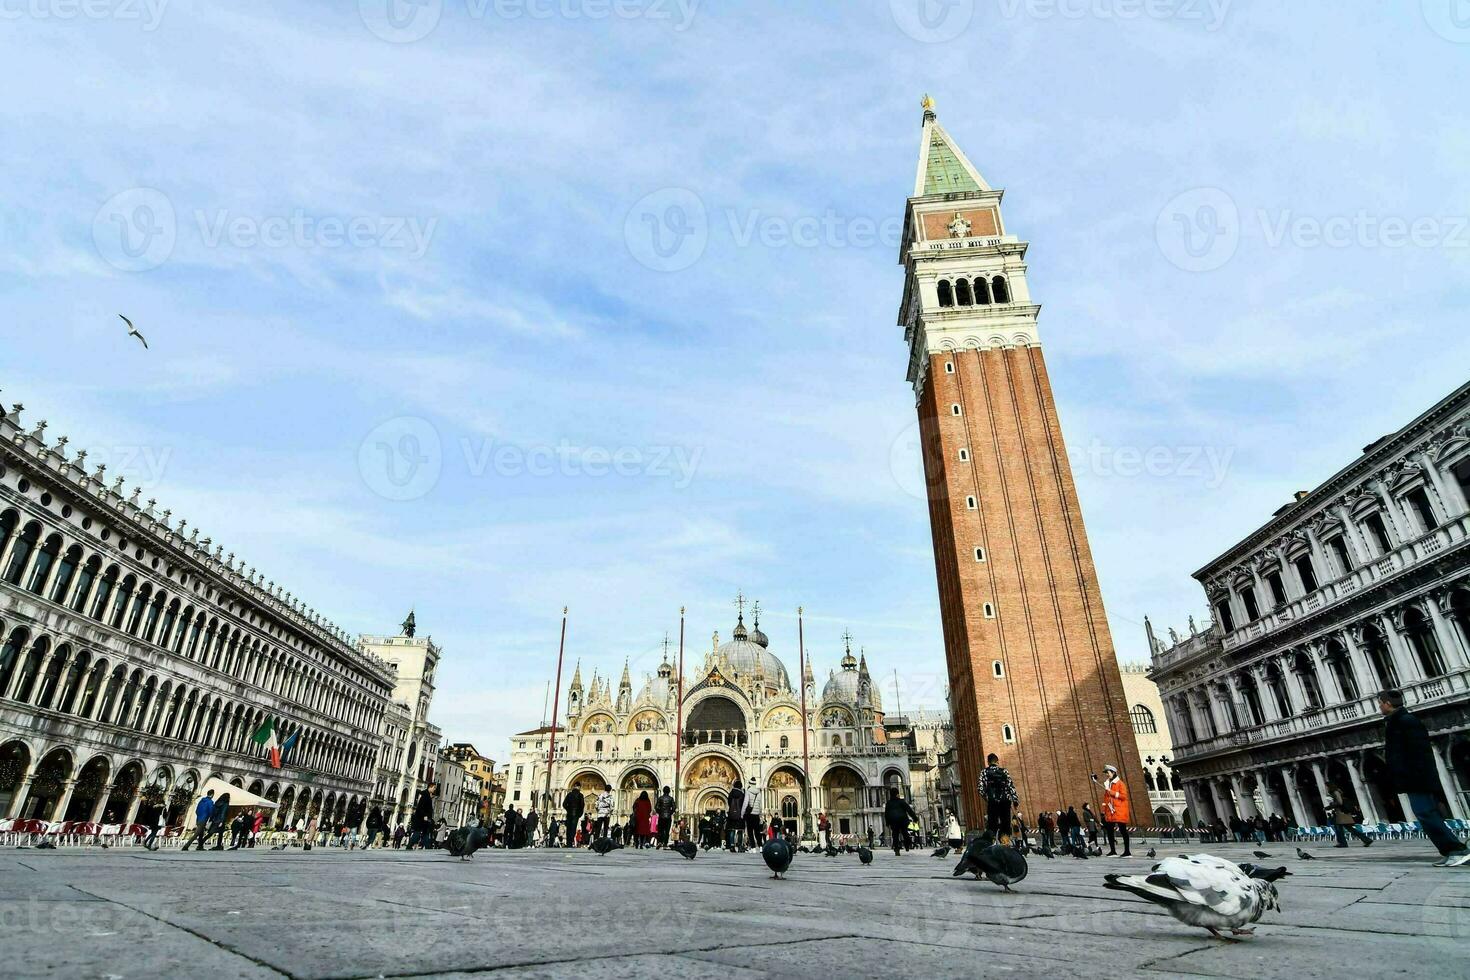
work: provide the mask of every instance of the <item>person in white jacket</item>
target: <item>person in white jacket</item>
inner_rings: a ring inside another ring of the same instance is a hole
[[[611,818],[614,810],[614,800],[611,790],[607,788],[598,797],[596,803],[597,823],[594,833],[596,837],[605,837],[609,835]]]
[[[959,849],[963,843],[963,833],[959,823],[955,814],[951,813],[948,818],[946,830],[947,842],[952,849]]]

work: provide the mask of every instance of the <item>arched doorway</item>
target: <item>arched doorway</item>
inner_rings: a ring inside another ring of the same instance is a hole
[[[66,813],[61,819],[71,821],[85,821],[90,820],[94,810],[106,789],[110,770],[110,762],[105,756],[97,756],[88,762],[82,769],[73,788],[72,796]]]
[[[783,831],[794,833],[800,829],[798,823],[802,810],[802,801],[805,797],[805,781],[799,771],[789,766],[781,766],[773,772],[767,782],[767,798],[764,802],[763,812],[778,815]]]
[[[740,774],[734,763],[720,755],[706,755],[691,761],[686,769],[684,785],[686,799],[695,801],[691,812],[704,815],[725,811],[729,790],[740,778]]]
[[[1327,821],[1325,804],[1321,797],[1312,768],[1308,763],[1302,763],[1295,767],[1294,775],[1295,787],[1306,813],[1298,815],[1300,819],[1314,826],[1324,826]]]
[[[1154,812],[1154,822],[1156,826],[1163,827],[1171,827],[1175,825],[1174,816],[1168,808],[1160,806]]]
[[[143,763],[136,760],[125,765],[114,780],[100,822],[106,824],[115,824],[123,822],[127,818],[135,793],[140,789],[144,774]]]
[[[30,750],[24,743],[17,740],[5,744],[0,750],[0,817],[7,815],[24,779],[25,774],[30,764]]]
[[[27,819],[51,820],[55,818],[55,810],[64,794],[65,783],[72,775],[74,762],[69,751],[58,748],[47,754],[42,760],[33,779],[29,794],[24,803],[22,816]]]
[[[856,832],[862,807],[862,801],[865,784],[861,776],[852,768],[839,765],[831,768],[823,776],[821,784],[823,807],[837,833],[848,834]]]
[[[167,807],[169,790],[172,780],[171,770],[166,766],[158,766],[140,793],[140,805],[135,822],[150,827],[154,826],[160,811]]]
[[[288,787],[280,799],[277,814],[276,829],[288,829],[294,825],[294,814],[291,812],[296,801],[295,787]]]
[[[631,815],[634,803],[643,792],[647,792],[651,802],[655,800],[659,791],[659,784],[657,776],[652,770],[644,767],[636,767],[624,773],[620,781],[616,804],[616,812],[620,820],[625,822]]]

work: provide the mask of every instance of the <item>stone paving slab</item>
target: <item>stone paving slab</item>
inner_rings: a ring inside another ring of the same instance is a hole
[[[1313,849],[1319,860],[1303,862],[1277,844],[1274,860],[1295,872],[1280,887],[1284,909],[1263,919],[1252,939],[1222,944],[1142,900],[1102,888],[1105,872],[1145,872],[1150,859],[1031,860],[1031,874],[1009,894],[987,883],[950,877],[953,861],[882,853],[866,868],[853,857],[798,856],[787,880],[774,881],[756,854],[702,853],[693,863],[668,853],[621,851],[602,857],[583,851],[483,852],[465,863],[438,853],[317,849],[311,852],[153,853],[128,848],[0,852],[0,976],[139,978],[190,976],[319,978],[453,976],[618,978],[808,976],[1140,975],[1317,978],[1470,975],[1470,869],[1434,869],[1432,848],[1420,840],[1342,851]],[[1250,845],[1211,845],[1204,850],[1238,861],[1250,859]]]

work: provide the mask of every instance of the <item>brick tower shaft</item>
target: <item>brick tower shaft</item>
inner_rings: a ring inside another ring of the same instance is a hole
[[[900,320],[910,347],[909,376],[916,395],[960,768],[972,824],[984,825],[976,781],[991,751],[1011,770],[1029,825],[1037,812],[1101,802],[1090,777],[1109,763],[1118,767],[1136,800],[1132,823],[1151,823],[1136,745],[1036,325],[1040,307],[1031,302],[1024,264],[1027,244],[1006,232],[1000,212],[1001,191],[991,189],[942,127],[926,101],[918,177],[907,208],[902,260],[907,272]]]

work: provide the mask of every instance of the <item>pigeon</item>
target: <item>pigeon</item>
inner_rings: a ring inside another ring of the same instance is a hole
[[[1296,850],[1297,857],[1302,860],[1315,860],[1316,858],[1308,852],[1298,847]]]
[[[1254,857],[1258,859],[1266,859],[1271,857],[1272,855],[1266,852],[1257,850],[1252,852]]]
[[[1055,853],[1050,847],[1043,847],[1039,849],[1039,853],[1046,858],[1050,860],[1055,858]]]
[[[607,837],[603,837],[593,841],[590,848],[597,854],[604,856],[611,851],[623,848],[623,845]]]
[[[857,852],[860,862],[864,865],[868,865],[872,863],[873,859],[873,852],[868,848],[864,846],[858,846]]]
[[[691,842],[676,842],[669,847],[690,861],[694,860],[698,852],[698,847]]]
[[[1146,857],[1150,859],[1155,859],[1157,855],[1154,848],[1150,847],[1146,853]]]
[[[56,849],[57,847],[54,842],[44,840],[35,845],[35,849],[41,850],[42,849]]]
[[[1265,868],[1249,863],[1243,863],[1238,866],[1249,878],[1270,882],[1274,882],[1292,874],[1284,866],[1276,868]]]
[[[450,856],[458,856],[462,860],[466,860],[472,857],[473,853],[484,846],[488,842],[489,834],[485,828],[477,825],[462,827],[450,833],[446,846]]]
[[[119,316],[128,327],[128,336],[137,338],[144,348],[148,350],[148,345],[146,340],[143,336],[136,328],[130,319],[120,313]]]
[[[947,857],[951,851],[950,847],[946,846],[935,850],[932,854],[931,857],[941,859]]]
[[[790,844],[778,837],[767,842],[762,849],[761,854],[766,864],[773,872],[773,878],[780,880],[783,874],[789,869],[794,855]],[[829,855],[836,850],[829,849]]]
[[[951,876],[958,877],[971,872],[978,878],[982,876],[1009,892],[1009,885],[1021,881],[1026,877],[1028,870],[1026,858],[1011,848],[994,843],[994,838],[987,834],[971,842],[966,849]]]
[[[1228,928],[1233,935],[1250,935],[1254,931],[1244,927],[1257,921],[1265,911],[1281,909],[1275,884],[1251,878],[1236,865],[1207,853],[1193,856],[1165,859],[1156,866],[1157,870],[1147,875],[1105,874],[1105,888],[1130,892],[1162,906],[1179,921],[1207,929],[1214,938],[1227,939],[1219,930]]]
[[[829,845],[825,852],[826,856],[830,858],[834,858],[840,853],[836,847]]]
[[[812,849],[805,845],[800,845],[797,850],[801,853],[806,854],[812,853]]]

